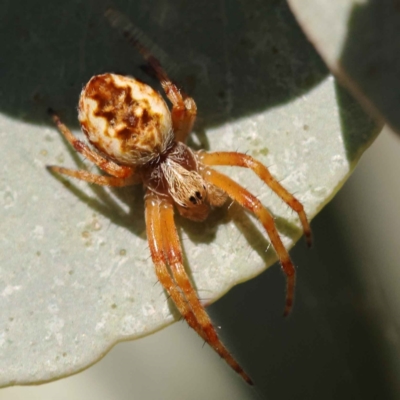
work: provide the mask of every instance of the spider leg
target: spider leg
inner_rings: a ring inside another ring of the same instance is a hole
[[[197,115],[197,107],[194,99],[188,96],[173,83],[168,76],[158,60],[142,45],[138,42],[135,46],[136,46],[151,68],[160,82],[168,98],[171,102],[173,106],[171,112],[173,127],[176,141],[180,141],[184,142],[192,129]]]
[[[57,114],[50,108],[48,111],[57,127],[71,145],[80,153],[86,158],[95,164],[101,169],[107,173],[113,176],[120,178],[126,178],[131,176],[134,172],[133,168],[125,166],[121,166],[117,164],[112,161],[106,159],[96,152],[92,150],[83,142],[77,139],[72,133],[66,125],[62,122]]]
[[[142,181],[135,175],[127,178],[120,178],[113,176],[106,176],[94,174],[84,170],[75,170],[57,166],[46,166],[49,171],[65,175],[85,181],[91,183],[104,186],[121,187],[133,185],[138,183]]]
[[[145,197],[145,211],[147,235],[152,259],[155,266],[158,279],[178,309],[181,314],[192,328],[207,342],[207,337],[194,315],[183,294],[179,289],[169,273],[167,266],[167,262],[164,250],[162,226],[162,222],[160,213],[160,209],[162,200],[148,190]]]
[[[164,90],[166,95],[172,104],[171,114],[174,132],[176,141],[180,141],[184,142],[192,129],[197,115],[197,107],[194,99],[188,96],[175,85],[170,79],[158,60],[150,53],[151,52],[135,39],[131,41],[139,51],[154,72]]]
[[[257,174],[259,178],[265,182],[283,201],[297,213],[301,222],[308,247],[311,247],[312,239],[310,226],[302,204],[289,192],[272,176],[267,167],[257,160],[250,156],[242,153],[232,152],[218,152],[210,153],[200,152],[199,157],[200,161],[206,165],[222,165],[237,166],[251,169]]]
[[[109,8],[105,14],[113,26],[121,29],[124,36],[141,54],[148,64],[161,84],[168,98],[171,102],[173,107],[171,112],[174,132],[176,141],[180,141],[184,142],[191,131],[197,115],[197,107],[195,101],[178,88],[170,79],[158,60],[154,56],[138,39],[140,32],[126,17],[117,11]]]
[[[205,334],[206,340],[215,351],[248,383],[252,384],[251,380],[234,358],[232,356],[220,340],[205,309],[199,299],[194,288],[191,283],[183,265],[182,251],[178,235],[175,227],[173,207],[171,203],[164,201],[160,210],[161,212],[162,230],[164,241],[164,248],[173,277],[177,285],[182,291],[189,304],[194,315]]]
[[[243,207],[254,213],[254,214],[262,223],[268,235],[280,262],[287,281],[286,286],[286,299],[284,313],[284,317],[290,313],[293,304],[295,283],[295,269],[288,253],[282,242],[276,227],[272,216],[259,200],[247,190],[227,176],[207,167],[204,173],[204,179],[225,191],[229,196],[236,201]]]

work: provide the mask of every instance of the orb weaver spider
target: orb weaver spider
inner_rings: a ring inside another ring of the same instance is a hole
[[[239,374],[251,385],[252,381],[221,341],[185,270],[180,242],[174,221],[174,208],[184,217],[194,221],[204,221],[214,207],[220,207],[230,198],[255,215],[264,226],[286,276],[286,298],[284,315],[288,315],[292,308],[295,284],[295,268],[277,230],[272,216],[256,197],[229,177],[210,167],[219,165],[249,168],[298,214],[308,244],[311,245],[311,230],[302,204],[275,179],[264,165],[249,155],[236,152],[217,152],[193,151],[184,143],[191,132],[197,113],[196,103],[172,82],[156,58],[137,39],[128,29],[123,33],[142,55],[160,82],[172,107],[170,111],[161,95],[149,86],[131,77],[108,73],[92,77],[81,92],[78,110],[81,127],[91,146],[77,139],[53,110],[49,110],[53,120],[62,134],[77,151],[104,171],[108,175],[99,175],[83,170],[74,170],[57,166],[47,166],[51,171],[96,184],[117,187],[141,184],[145,187],[145,214],[147,235],[151,256],[158,279],[186,322]],[[109,10],[108,15],[112,23],[120,17],[118,13]]]

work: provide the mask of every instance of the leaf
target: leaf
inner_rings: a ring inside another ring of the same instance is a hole
[[[398,111],[398,94],[400,90],[399,51],[400,41],[398,33],[400,28],[399,7],[397,2],[346,0],[337,1],[303,0],[289,0],[288,2],[299,23],[322,57],[329,67],[371,114],[391,126],[393,130],[400,132],[400,115]]]
[[[45,167],[49,164],[86,168],[78,156],[60,137],[44,111],[50,106],[80,135],[76,120],[76,105],[81,87],[92,75],[109,71],[130,74],[154,84],[138,67],[144,61],[104,22],[102,2],[67,2],[62,10],[54,3],[36,5],[27,2],[23,16],[19,6],[10,3],[6,18],[2,16],[0,35],[13,38],[2,41],[5,68],[0,77],[2,91],[0,97],[1,172],[0,183],[1,238],[0,291],[2,302],[0,341],[0,385],[39,383],[70,375],[97,361],[117,342],[149,334],[173,322],[178,316],[157,281],[146,241],[142,191],[140,187],[112,190],[58,178],[49,174]],[[165,1],[128,3],[121,0],[116,6],[153,39],[161,51],[156,54],[171,74],[197,101],[200,115],[191,143],[195,148],[245,151],[261,160],[284,185],[302,201],[310,219],[328,202],[343,183],[363,151],[377,134],[378,129],[346,92],[338,86],[300,30],[284,2],[262,2],[249,5],[243,1],[229,3],[229,7],[210,11],[208,3],[196,2],[178,12]],[[257,275],[276,260],[260,223],[233,203],[217,211],[205,223],[195,223],[177,217],[188,269],[202,299],[207,303],[214,301],[236,284]],[[233,168],[224,170],[256,194],[274,214],[286,246],[291,247],[301,234],[296,215],[248,171]]]

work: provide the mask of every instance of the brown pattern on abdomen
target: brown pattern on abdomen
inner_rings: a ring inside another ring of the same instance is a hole
[[[79,118],[83,129],[89,140],[99,151],[118,162],[130,165],[135,164],[143,164],[162,153],[172,141],[173,137],[169,110],[161,96],[151,88],[142,82],[114,74],[104,74],[93,77],[82,91],[79,107]]]

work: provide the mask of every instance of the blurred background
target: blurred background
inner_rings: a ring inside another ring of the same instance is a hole
[[[398,180],[400,165],[400,138],[386,129],[362,158],[356,170],[339,193],[313,221],[314,247],[309,251],[301,240],[291,254],[298,268],[298,282],[294,312],[288,319],[282,318],[284,282],[279,266],[276,265],[257,278],[236,287],[209,309],[227,344],[256,382],[255,388],[248,387],[182,321],[150,336],[133,342],[119,344],[98,363],[82,373],[59,381],[34,387],[14,387],[0,390],[0,400],[95,399],[99,400],[152,399],[297,399],[400,399],[399,330],[400,294],[398,288],[400,280],[400,256],[398,240],[400,236],[400,186]]]

